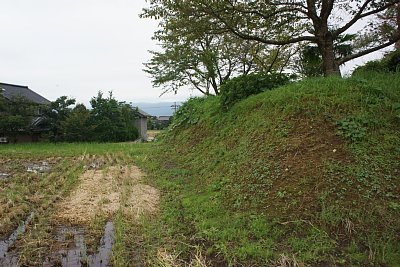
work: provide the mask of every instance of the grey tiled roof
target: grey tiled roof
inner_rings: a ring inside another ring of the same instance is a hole
[[[13,98],[18,97],[23,97],[35,103],[40,104],[48,104],[51,102],[50,101],[36,93],[30,89],[26,86],[17,85],[4,83],[0,83],[0,88],[4,89],[3,90],[3,93],[2,93],[4,97],[10,100]]]
[[[137,108],[138,112],[140,117],[152,117],[152,116],[139,108]]]
[[[172,116],[159,116],[157,119],[157,120],[162,121],[169,121],[170,120]]]

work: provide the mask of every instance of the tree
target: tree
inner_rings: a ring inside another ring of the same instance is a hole
[[[264,44],[251,41],[244,41],[228,32],[210,33],[210,26],[208,20],[197,20],[195,31],[185,30],[190,19],[172,5],[165,5],[166,12],[158,13],[151,9],[145,9],[141,17],[153,17],[162,18],[160,24],[162,29],[155,33],[154,38],[161,43],[162,52],[151,51],[153,58],[145,64],[145,70],[153,79],[153,86],[163,86],[164,92],[176,92],[181,86],[189,86],[206,95],[213,94],[219,94],[219,87],[232,77],[257,71],[264,72],[280,69],[286,65],[293,53],[289,52],[287,47],[273,48]]]
[[[380,27],[381,33],[381,34],[386,35],[390,35],[392,32],[397,31],[397,34],[400,35],[400,4],[397,4],[387,9],[384,13],[379,15],[378,17],[381,21],[382,23]],[[400,48],[400,40],[398,40],[395,44],[395,47],[398,51]]]
[[[348,61],[394,44],[400,37],[397,31],[378,38],[369,39],[363,38],[363,46],[352,45],[355,49],[354,53],[340,58],[335,58],[334,46],[336,41],[347,32],[358,21],[369,18],[371,22],[359,33],[359,37],[380,27],[379,20],[373,20],[374,16],[381,14],[396,5],[400,0],[351,0],[347,1],[337,0],[277,0],[273,1],[249,0],[150,0],[150,7],[147,11],[149,15],[156,18],[167,15],[169,10],[175,10],[180,16],[185,17],[187,22],[185,27],[185,31],[196,31],[198,21],[207,21],[210,26],[209,33],[220,33],[229,32],[242,39],[256,41],[263,44],[280,46],[301,43],[315,43],[321,56],[322,62],[322,69],[325,75],[340,75],[339,66]]]
[[[5,112],[6,106],[6,100],[2,93],[3,91],[3,90],[0,86],[0,114],[4,112]]]
[[[7,101],[1,94],[0,101],[0,133],[1,133],[8,137],[14,142],[15,142],[18,134],[24,133],[28,133],[31,131],[32,121],[34,117],[36,108],[34,103],[23,97],[15,97]]]
[[[138,137],[138,133],[133,121],[137,118],[137,111],[129,105],[123,102],[119,102],[112,96],[112,92],[110,92],[108,97],[104,99],[102,92],[99,92],[97,96],[92,98],[90,102],[92,107],[90,122],[93,126],[94,132],[93,140],[101,142],[117,142],[134,140]]]
[[[77,104],[67,116],[66,119],[60,122],[62,137],[62,139],[68,142],[85,142],[93,140],[93,125],[90,124],[90,111],[82,104]]]
[[[400,2],[398,5],[397,3],[396,10],[396,16],[397,30],[397,34],[400,35]],[[400,39],[396,42],[395,46],[397,50],[400,50]]]
[[[317,46],[312,44],[308,44],[303,46],[294,65],[294,69],[300,76],[307,77],[314,77],[323,76],[324,74],[322,70],[322,59]],[[339,59],[346,56],[353,54],[354,47],[350,43],[356,37],[353,33],[341,36],[334,45],[335,59]]]
[[[75,104],[76,100],[72,98],[68,98],[67,96],[61,96],[55,101],[51,102],[50,106],[44,110],[45,119],[45,123],[47,124],[49,128],[51,133],[50,138],[54,141],[62,141],[61,123],[66,120],[67,117],[72,110],[71,106]]]

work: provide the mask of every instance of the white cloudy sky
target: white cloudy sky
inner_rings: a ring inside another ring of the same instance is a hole
[[[54,100],[62,94],[76,98],[80,102],[87,103],[92,96],[96,95],[98,90],[105,92],[112,90],[117,99],[126,101],[141,102],[180,101],[186,99],[192,92],[183,90],[177,95],[171,94],[159,98],[162,89],[152,88],[150,78],[142,71],[143,67],[142,63],[147,61],[150,57],[148,50],[156,49],[156,45],[151,37],[157,25],[156,21],[141,19],[137,16],[146,4],[145,0],[0,0],[0,60],[0,82],[27,85],[50,100]]]
[[[0,57],[1,61],[0,70],[0,82],[26,85],[52,101],[62,95],[74,96],[79,102],[86,102],[100,90],[105,92],[112,90],[117,99],[136,102],[143,101],[153,102],[183,100],[191,94],[188,90],[177,95],[171,94],[159,98],[161,88],[152,88],[149,76],[142,71],[143,67],[142,63],[147,61],[150,56],[147,51],[157,48],[151,37],[157,25],[156,21],[141,19],[137,16],[146,4],[144,0],[0,0]]]

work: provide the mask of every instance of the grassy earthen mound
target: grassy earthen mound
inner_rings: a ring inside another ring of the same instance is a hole
[[[168,232],[186,232],[182,241],[202,247],[210,259],[216,263],[222,261],[236,265],[278,265],[282,258],[297,264],[322,266],[378,264],[388,266],[395,266],[400,263],[400,162],[400,76],[391,74],[368,74],[347,79],[331,78],[312,79],[296,83],[244,99],[226,112],[221,111],[218,96],[191,102],[190,112],[178,114],[171,128],[164,138],[159,164],[163,167],[159,184],[172,192],[165,200],[168,211],[165,223],[171,228]],[[195,255],[188,247],[186,257]]]

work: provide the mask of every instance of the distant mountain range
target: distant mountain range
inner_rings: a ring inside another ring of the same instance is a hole
[[[173,107],[175,104],[179,106],[182,105],[182,102],[164,102],[152,103],[141,102],[137,103],[132,103],[133,106],[136,106],[153,116],[170,116],[172,115],[174,111],[174,107]]]

